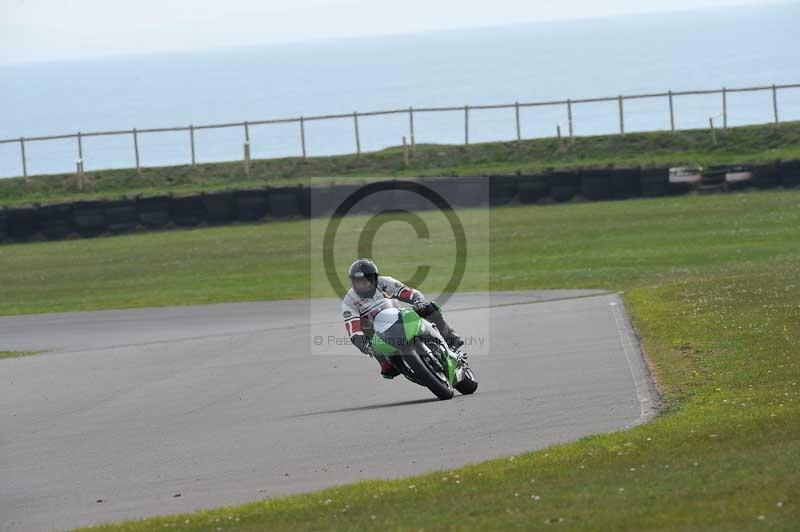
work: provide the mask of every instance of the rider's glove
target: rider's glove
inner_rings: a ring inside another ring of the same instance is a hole
[[[435,313],[437,309],[435,305],[429,301],[423,298],[418,298],[413,304],[413,308],[416,313],[422,318],[426,318],[430,316]]]
[[[413,302],[413,308],[421,317],[428,313],[429,305],[430,307],[430,302],[423,298],[420,298]]]
[[[366,335],[362,334],[355,334],[351,338],[352,343],[363,353],[370,356],[373,356],[374,352],[370,339]]]

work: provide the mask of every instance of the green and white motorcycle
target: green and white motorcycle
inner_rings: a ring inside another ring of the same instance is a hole
[[[376,354],[384,355],[408,380],[428,388],[441,400],[452,399],[455,390],[465,395],[474,393],[478,387],[478,382],[466,359],[466,353],[452,351],[432,324],[418,315],[413,309],[399,307],[389,302],[378,309],[372,321],[374,332],[372,344]]]

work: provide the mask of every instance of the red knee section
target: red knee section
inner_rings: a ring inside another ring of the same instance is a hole
[[[381,358],[379,361],[381,369],[381,375],[386,378],[392,378],[400,374],[389,361]]]

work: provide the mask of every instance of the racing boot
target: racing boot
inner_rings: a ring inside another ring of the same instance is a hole
[[[443,335],[448,344],[453,351],[457,351],[464,346],[465,343],[463,339],[456,334],[451,328],[450,333]]]
[[[465,344],[464,342],[444,320],[442,313],[438,304],[433,303],[422,300],[415,305],[415,309],[419,315],[434,324],[452,351],[456,351]]]
[[[381,369],[380,373],[383,378],[388,379],[392,379],[401,374],[391,363],[387,358],[381,355],[374,355],[380,364]]]
[[[458,351],[464,344],[464,342],[444,320],[441,316],[441,313],[438,313],[438,322],[434,322],[441,334],[452,351]]]

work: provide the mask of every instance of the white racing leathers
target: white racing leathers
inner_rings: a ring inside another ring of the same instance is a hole
[[[356,294],[352,288],[347,292],[342,302],[342,313],[347,333],[351,340],[357,335],[362,335],[366,334],[362,328],[362,317],[366,323],[372,323],[375,317],[383,308],[396,305],[394,300],[412,304],[425,297],[417,290],[408,287],[398,280],[388,276],[379,276],[376,289],[372,297],[362,298]],[[423,321],[426,330],[420,331],[424,334],[429,334],[444,340],[436,329],[427,322]]]

